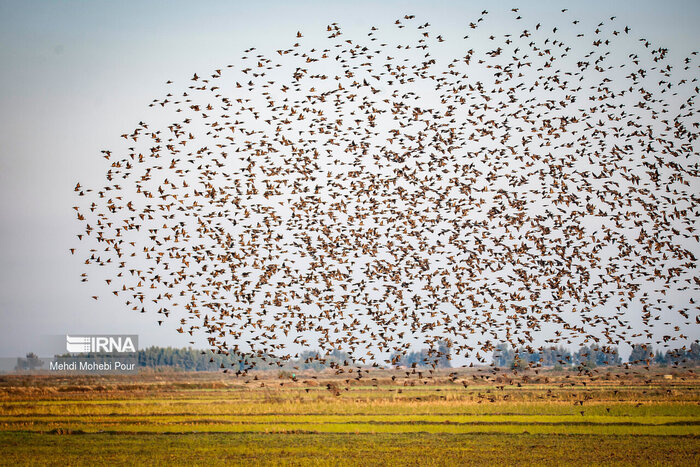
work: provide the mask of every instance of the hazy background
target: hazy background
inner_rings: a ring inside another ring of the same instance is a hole
[[[105,168],[99,150],[121,146],[119,134],[132,130],[145,114],[149,103],[166,92],[166,80],[184,82],[195,72],[204,73],[237,61],[247,47],[256,46],[262,53],[289,46],[297,31],[323,31],[328,23],[338,22],[347,36],[365,34],[373,24],[387,25],[406,14],[415,14],[418,21],[430,21],[433,31],[460,38],[482,10],[506,12],[517,2],[372,2],[364,1],[342,2],[113,2],[46,2],[0,1],[0,316],[0,357],[18,356],[33,350],[43,356],[54,351],[48,337],[65,334],[138,334],[140,347],[155,345],[187,346],[190,337],[173,332],[174,326],[155,327],[155,319],[129,310],[120,299],[93,301],[93,291],[78,279],[84,269],[78,256],[69,253],[81,228],[71,207],[76,204],[75,182],[103,180]],[[520,8],[529,21],[536,17],[544,24],[566,25],[559,12],[568,7],[571,17],[592,23],[616,16],[620,30],[629,24],[635,36],[648,38],[655,47],[668,47],[673,58],[680,59],[700,46],[700,1],[665,1],[663,1],[528,2]],[[686,331],[692,339],[698,338],[697,327]]]

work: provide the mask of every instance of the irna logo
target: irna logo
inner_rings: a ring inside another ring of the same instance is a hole
[[[78,336],[72,336],[66,335],[66,350],[70,353],[117,353],[136,352],[138,340],[136,335],[100,335]]]

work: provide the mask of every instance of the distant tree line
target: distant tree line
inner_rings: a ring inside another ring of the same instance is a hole
[[[254,368],[262,370],[267,369],[273,369],[320,370],[326,368],[351,364],[353,361],[349,354],[338,350],[325,354],[315,351],[305,351],[299,354],[298,358],[284,362],[269,357],[263,362],[263,358],[249,359],[243,359],[238,355],[232,353],[226,354],[188,348],[151,347],[137,351],[138,366],[148,368],[169,367],[178,368],[184,371],[215,371],[221,369],[225,369],[236,372]],[[279,363],[273,367],[269,363]]]
[[[274,369],[319,370],[355,364],[349,353],[336,350],[323,355],[317,351],[303,351],[296,359],[283,362],[269,358],[247,359],[233,353],[226,354],[190,348],[151,347],[137,351],[138,367],[147,368],[169,367],[189,371],[213,371],[224,369],[235,372],[251,369]],[[492,362],[495,366],[503,368],[552,367],[582,367],[591,368],[608,365],[618,365],[623,362],[616,347],[583,346],[574,353],[562,346],[541,349],[515,348],[503,343],[495,347],[492,356]],[[700,344],[693,343],[687,348],[655,352],[651,345],[635,344],[627,361],[630,364],[685,366],[700,365]],[[392,365],[410,367],[424,367],[451,368],[451,343],[447,341],[438,341],[437,348],[420,350],[402,354],[397,352],[392,355]],[[43,362],[33,353],[28,353],[25,358],[18,358],[15,370],[31,370],[41,368]],[[85,354],[84,357],[101,357],[108,356],[103,354]],[[270,366],[271,362],[279,365]]]
[[[651,345],[640,344],[634,345],[629,359],[629,363],[636,364],[652,364],[678,366],[686,366],[690,365],[694,366],[700,364],[700,344],[696,343],[692,343],[688,349],[684,348],[665,351],[655,351]]]
[[[137,352],[138,367],[154,368],[161,367],[171,367],[180,369],[186,371],[215,371],[222,368],[238,371],[243,371],[247,363],[234,354],[216,353],[189,348],[155,347],[148,347]]]
[[[451,368],[451,342],[444,340],[437,342],[437,349],[423,349],[404,354],[396,352],[392,355],[391,360],[392,364],[396,366],[413,367],[424,367],[433,366],[439,368]]]
[[[495,366],[507,368],[546,367],[562,367],[572,366],[590,368],[609,365],[618,365],[623,362],[617,347],[582,346],[577,352],[573,353],[562,346],[531,350],[522,347],[516,349],[502,342],[493,350],[492,361]],[[632,351],[627,361],[631,364],[687,365],[700,365],[700,344],[692,343],[689,349],[682,349],[654,352],[653,346],[644,344],[636,344],[632,346]]]
[[[355,363],[348,353],[337,350],[331,352],[322,356],[318,351],[305,351],[299,354],[299,358],[290,362],[285,365],[287,367],[291,367],[295,369],[306,370],[321,370],[330,367],[336,367],[345,366]]]
[[[17,357],[17,362],[14,370],[33,370],[38,369],[42,367],[44,363],[35,353],[31,352],[27,353],[25,358]]]
[[[546,348],[539,350],[529,350],[525,348],[513,348],[504,343],[498,345],[493,352],[492,361],[496,366],[509,368],[546,367],[563,367],[575,365],[590,368],[598,366],[621,364],[621,358],[617,348],[603,348],[596,346],[583,346],[574,353],[562,346]]]

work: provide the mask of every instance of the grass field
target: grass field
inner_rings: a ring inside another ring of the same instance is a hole
[[[452,465],[470,463],[495,464],[571,464],[698,465],[700,458],[700,383],[693,372],[677,372],[668,380],[661,372],[642,374],[609,373],[592,378],[571,373],[508,374],[486,379],[474,370],[449,378],[446,373],[429,379],[397,372],[373,371],[359,381],[328,373],[306,373],[293,378],[269,372],[238,378],[222,374],[145,373],[129,377],[1,376],[0,381],[0,460],[3,464],[187,464],[375,464]]]

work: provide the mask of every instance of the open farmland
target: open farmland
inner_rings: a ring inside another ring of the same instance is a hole
[[[239,379],[218,373],[194,374],[145,372],[135,377],[82,377],[4,376],[1,383],[0,442],[4,464],[111,462],[210,463],[385,463],[452,464],[456,462],[557,463],[667,464],[692,465],[700,458],[700,393],[695,373],[677,371],[671,380],[654,370],[646,374],[609,373],[592,378],[569,372],[518,375],[506,374],[486,379],[476,370],[454,374],[437,374],[429,378],[397,372],[371,371],[359,381],[327,373],[285,374],[265,371]]]

